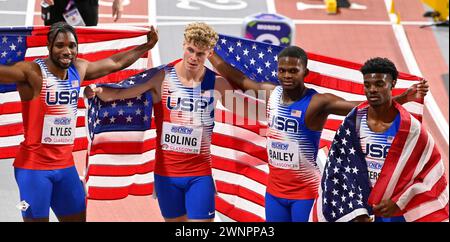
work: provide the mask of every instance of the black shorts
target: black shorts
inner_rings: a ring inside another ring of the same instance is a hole
[[[99,0],[75,0],[75,4],[79,11],[87,27],[88,26],[96,26],[98,22],[98,10],[99,6],[98,4]],[[53,24],[57,22],[64,21],[63,14],[67,5],[70,0],[58,0],[54,1],[54,5],[50,7],[50,20],[44,21],[44,24],[48,26]]]

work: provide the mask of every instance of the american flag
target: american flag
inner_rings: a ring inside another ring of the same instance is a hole
[[[223,221],[264,221],[265,217],[264,206],[264,198],[268,172],[265,137],[261,136],[261,131],[267,128],[266,123],[253,122],[245,119],[242,125],[236,122],[240,117],[219,105],[216,109],[216,119],[211,148],[213,175],[217,186],[216,208],[218,217]],[[144,195],[152,193],[156,133],[153,125],[143,132],[138,130],[134,131],[104,132],[96,135],[90,152],[88,176],[89,199],[119,199],[130,195]],[[277,69],[276,55],[281,51],[280,47],[224,35],[221,35],[215,51],[224,59],[257,81],[269,81],[277,83],[276,73]],[[364,100],[362,81],[362,76],[359,71],[360,65],[344,61],[316,55],[309,53],[311,76],[307,79],[308,85],[322,92],[329,92],[353,100]],[[343,118],[335,116],[331,116],[322,137],[321,147],[327,146],[331,141],[335,131]],[[396,93],[402,92],[419,78],[402,73]],[[423,107],[421,103],[413,103],[408,106],[420,119]],[[323,164],[326,158],[323,150],[319,152]],[[121,104],[127,104],[128,100],[124,100]],[[103,111],[99,111],[98,115],[102,116]],[[146,75],[147,80],[152,76]],[[132,110],[130,116],[134,118]],[[135,78],[140,78],[140,73]],[[102,119],[108,123],[108,119]]]
[[[246,121],[242,124],[235,124],[239,116],[224,109],[219,106],[216,110],[216,120],[211,149],[213,159],[212,166],[218,194],[216,201],[217,216],[224,221],[264,221],[264,198],[268,172],[265,137],[261,136],[261,131],[267,128],[264,122],[253,125]],[[130,194],[147,195],[152,193],[154,154],[156,134],[153,123],[150,129],[118,132],[101,132],[93,137],[89,147],[85,127],[85,105],[80,97],[77,127],[77,138],[75,144],[75,151],[88,150],[88,168],[86,174],[89,198],[103,200],[124,198]],[[320,92],[329,92],[350,100],[364,100],[362,77],[359,71],[361,65],[341,60],[308,53],[310,74],[306,80],[308,86],[314,88]],[[234,55],[222,55],[222,57],[258,81],[266,81],[265,77],[270,77],[271,81],[276,82],[276,56],[280,50],[280,47],[229,36],[221,35],[216,51],[233,49]],[[145,42],[146,38],[144,31],[103,30],[78,28],[80,57],[90,60],[96,60]],[[0,159],[15,157],[18,145],[23,139],[23,130],[21,117],[20,99],[17,92],[11,87],[0,85]],[[33,28],[23,35],[32,45],[28,44],[26,51],[26,61],[47,55],[45,44],[47,28]],[[110,75],[98,82],[117,82],[136,74],[136,79],[147,66],[147,58],[144,57],[127,69]],[[329,146],[336,130],[343,119],[342,117],[331,115],[322,135],[320,147]],[[417,81],[418,77],[401,73],[394,93],[398,94]],[[417,117],[421,119],[423,103],[407,103],[405,107]],[[250,70],[244,71],[246,67],[238,63],[237,52],[240,57],[251,55],[246,65]],[[0,31],[0,38],[13,35],[11,29]],[[325,153],[323,149],[319,153],[319,163],[326,161]],[[102,121],[107,122],[104,112],[98,111]],[[1,49],[9,53],[9,45],[2,45]],[[148,96],[142,95],[142,102],[149,101]],[[113,115],[109,110],[107,114],[110,123]],[[128,105],[128,100],[115,103]],[[84,87],[94,81],[84,81]],[[231,116],[233,122],[224,122]]]
[[[129,30],[81,28],[77,28],[77,32],[79,41],[79,53],[78,57],[91,61],[99,60],[121,51],[128,49],[146,42],[147,39],[146,35],[147,31],[141,29]],[[9,65],[22,60],[31,61],[37,58],[46,58],[48,52],[46,48],[48,27],[2,27],[0,30],[0,64],[5,65]],[[0,84],[0,159],[14,158],[18,149],[18,145],[23,139],[23,129],[21,111],[20,98],[16,89],[15,85],[6,85]],[[84,86],[94,82],[116,82],[123,79],[140,72],[146,68],[148,60],[147,55],[141,58],[134,64],[124,70],[117,72],[96,80],[85,80],[80,92],[84,92]],[[85,106],[81,97],[78,103],[78,114],[75,146],[74,151],[81,151],[86,150],[88,145],[85,128]]]
[[[378,204],[383,200],[390,199],[396,203],[402,211],[394,216],[404,216],[406,221],[440,222],[449,220],[448,201],[448,186],[443,162],[432,138],[416,119],[399,104],[395,104],[400,113],[401,121],[399,130],[393,141],[379,178],[372,190],[369,182],[367,164],[361,146],[357,129],[358,125],[356,117],[357,107],[348,115],[336,133],[329,154],[329,159],[326,164],[319,192],[319,198],[316,202],[309,220],[316,221],[345,222],[364,214],[369,215],[373,214],[371,206]],[[367,108],[369,104],[365,103],[358,108]]]

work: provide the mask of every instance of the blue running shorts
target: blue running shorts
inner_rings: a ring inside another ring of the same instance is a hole
[[[266,222],[308,222],[310,213],[314,202],[314,199],[301,200],[280,198],[272,195],[266,191],[265,202],[265,206]]]
[[[75,166],[67,168],[54,170],[35,170],[15,168],[15,178],[19,188],[20,196],[20,200],[26,202],[30,206],[24,211],[22,211],[22,216],[26,218],[49,218],[49,209],[51,208],[57,217],[77,214],[86,210],[86,197],[82,182],[80,180]]]
[[[155,179],[154,183],[160,209],[163,217],[166,218],[176,218],[187,214],[188,219],[209,219],[214,218],[215,212],[215,186],[212,176],[171,177],[163,176],[154,174]]]

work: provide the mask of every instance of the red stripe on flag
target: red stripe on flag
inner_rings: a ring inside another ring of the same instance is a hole
[[[152,138],[144,141],[128,142],[108,142],[96,144],[92,145],[90,152],[91,156],[98,154],[141,154],[156,148],[156,141],[155,143],[156,138]]]
[[[100,165],[94,164],[90,165],[89,170],[89,176],[131,176],[137,174],[146,174],[154,171],[154,159],[143,164],[135,165]]]
[[[266,149],[249,142],[230,136],[217,133],[213,133],[212,136],[212,143],[215,145],[243,152],[255,157],[256,157],[262,160],[267,160],[267,154]]]
[[[447,205],[443,208],[425,216],[417,220],[414,221],[416,222],[440,222],[447,221],[448,223],[449,215],[449,205],[447,202]]]
[[[447,184],[445,175],[441,177],[431,189],[431,190],[418,194],[414,197],[409,202],[404,210],[409,211],[424,203],[434,200],[441,194],[444,192],[447,187]]]
[[[263,222],[266,221],[262,218],[248,211],[237,208],[233,205],[229,203],[222,198],[218,196],[217,195],[215,200],[216,204],[216,210],[230,218],[236,221],[243,222]]]
[[[130,195],[140,196],[144,196],[153,194],[153,183],[149,183],[147,184],[133,184],[129,186],[121,187],[114,187],[110,188],[104,187],[96,187],[90,186],[89,188],[88,199],[97,200],[116,200],[125,198]]]
[[[232,184],[222,181],[216,180],[216,184],[218,192],[237,196],[242,198],[243,199],[250,201],[264,207],[265,201],[264,196],[261,195],[243,186]]]
[[[416,142],[415,146],[400,175],[399,176],[400,178],[397,183],[393,192],[393,194],[397,194],[401,192],[401,189],[405,187],[412,179],[417,166],[427,144],[428,139],[426,131],[422,129],[421,129],[419,137],[418,142]]]
[[[15,124],[11,124],[0,126],[0,137],[4,137],[16,135],[23,134],[23,124],[21,123],[13,123]]]
[[[380,202],[390,181],[399,159],[404,151],[404,146],[405,146],[412,123],[410,114],[408,112],[404,112],[400,111],[400,118],[401,120],[399,129],[389,151],[387,156],[385,160],[391,162],[385,162],[383,166],[382,171],[369,197],[368,201],[370,205],[375,205],[376,200]]]
[[[216,156],[213,156],[212,168],[220,170],[242,175],[259,183],[263,185],[266,185],[268,176],[265,172],[253,167],[252,165],[242,163],[238,161],[228,159]],[[246,162],[248,161],[244,161],[242,162]]]

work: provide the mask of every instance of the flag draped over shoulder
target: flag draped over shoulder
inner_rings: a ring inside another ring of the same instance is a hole
[[[366,161],[359,142],[358,129],[359,125],[356,117],[357,109],[368,108],[368,104],[364,103],[350,113],[337,131],[332,144],[319,191],[320,198],[316,201],[310,217],[311,221],[349,221],[360,215],[367,214],[372,214],[371,207],[379,203],[383,200],[390,199],[400,207],[401,213],[394,216],[404,216],[406,221],[448,221],[449,217],[448,206],[448,187],[446,179],[444,164],[432,138],[419,122],[399,104],[394,103],[400,114],[400,126],[385,161],[379,177],[373,189],[370,188]]]
[[[264,221],[265,217],[264,206],[264,198],[268,172],[265,137],[260,135],[262,130],[267,128],[264,122],[251,125],[246,121],[241,124],[234,122],[239,118],[237,114],[233,113],[218,105],[215,112],[216,119],[211,148],[213,176],[217,186],[216,209],[218,217],[223,221]],[[156,133],[154,123],[144,131],[135,131],[103,132],[96,135],[90,153],[88,175],[88,193],[90,199],[116,199],[125,198],[128,194],[139,195],[146,195],[152,193]],[[281,51],[281,47],[223,35],[221,35],[215,51],[226,61],[237,68],[256,81],[268,81],[277,83],[277,54]],[[359,71],[361,65],[345,61],[308,53],[310,74],[306,80],[306,85],[322,92],[329,92],[350,100],[364,100],[362,77]],[[343,118],[338,116],[330,116],[321,139],[321,147],[329,146],[333,137]],[[393,91],[398,94],[416,82],[420,78],[402,73],[399,78],[397,88]],[[423,107],[422,103],[410,103],[405,106],[416,116],[421,119]],[[116,103],[116,111],[106,113],[109,119],[118,115],[117,110],[119,103]],[[323,152],[319,153],[323,163],[326,158]],[[232,117],[232,122],[228,122],[227,115]],[[103,117],[102,111],[98,111],[98,116]],[[100,125],[104,120],[107,124],[108,119],[103,118]],[[147,75],[144,79],[148,79],[151,75]],[[126,100],[121,103],[128,105]]]
[[[139,195],[147,195],[152,193],[153,173],[156,133],[153,125],[147,126],[149,121],[144,119],[152,107],[148,105],[145,110],[133,107],[139,103],[145,106],[146,100],[151,105],[151,98],[147,95],[143,95],[140,100],[118,100],[115,105],[131,105],[120,118],[120,110],[100,111],[92,105],[100,123],[95,118],[90,125],[84,103],[80,97],[76,134],[75,151],[83,151],[88,149],[88,168],[86,172],[89,199],[107,200],[124,198],[130,194]],[[261,131],[267,128],[264,122],[253,125],[224,122],[230,114],[234,122],[239,116],[218,106],[216,110],[216,119],[211,148],[213,174],[218,192],[216,199],[217,215],[224,221],[264,221],[264,198],[268,172],[265,137],[261,136]],[[225,35],[221,35],[216,50],[221,57],[256,81],[269,81],[277,83],[277,55],[281,49],[280,47]],[[315,89],[321,93],[326,92],[335,94],[348,100],[364,100],[362,77],[359,71],[360,64],[308,53],[310,73],[305,81],[307,86]],[[107,57],[113,54],[146,42],[146,31],[109,30],[85,28],[77,28],[80,44],[79,49],[80,57],[91,61]],[[0,85],[0,159],[14,158],[19,144],[23,139],[20,99],[14,86]],[[16,28],[0,29],[0,64],[7,64],[18,60],[2,57],[4,52],[10,55],[18,55],[16,42],[13,47],[10,41],[19,41],[19,36],[28,41],[25,47],[25,61],[47,56],[46,35],[48,27],[20,30]],[[126,69],[107,76],[99,80],[85,81],[82,86],[95,82],[115,82],[132,80],[127,78],[134,75],[137,79],[147,67],[147,55]],[[322,134],[320,147],[329,146],[336,130],[344,118],[331,115]],[[398,94],[419,80],[418,77],[400,73],[394,95]],[[413,102],[404,106],[421,121],[423,104]],[[98,129],[89,146],[85,124],[93,130]],[[123,120],[118,132],[114,131],[116,125],[110,125],[106,122],[116,122],[118,118]],[[319,162],[325,163],[324,152],[319,152]],[[136,129],[124,128],[130,119]],[[142,130],[138,129],[139,124],[148,129]],[[141,119],[141,123],[136,123],[136,117]],[[97,127],[106,124],[103,128]],[[7,39],[3,44],[5,35]]]
[[[82,58],[90,61],[95,61],[107,57],[124,50],[132,48],[147,41],[146,35],[147,31],[141,29],[131,30],[120,30],[93,28],[83,28],[81,27],[76,29],[79,41],[78,52],[79,50],[78,58]],[[45,58],[48,56],[47,43],[47,37],[48,27],[0,27],[0,65],[10,65],[20,61],[32,61],[37,58]],[[6,85],[0,84],[0,159],[14,158],[18,150],[18,145],[23,139],[23,126],[22,122],[20,98],[15,85]],[[149,56],[145,55],[132,65],[123,70],[95,80],[86,80],[82,83],[81,92],[84,92],[84,86],[94,82],[117,82],[142,71],[147,67],[148,57]],[[76,135],[74,151],[85,151],[88,145],[85,128],[85,106],[82,98],[79,98],[78,107],[78,114]]]
[[[150,130],[152,117],[152,98],[149,90],[138,97],[105,102],[96,97],[89,99],[87,119],[90,145],[88,151],[86,182],[88,188],[87,195],[88,199],[115,199],[132,195],[147,195],[153,193],[153,165],[155,142],[150,136],[154,136],[154,130]],[[130,77],[116,84],[110,84],[98,85],[120,89],[129,88],[143,83],[149,80],[165,66],[159,66]]]

